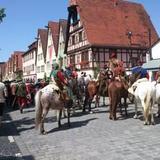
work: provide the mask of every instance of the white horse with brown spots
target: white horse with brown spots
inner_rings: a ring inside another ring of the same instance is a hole
[[[138,117],[137,112],[137,104],[140,100],[143,109],[144,121],[144,123],[145,125],[154,124],[153,107],[156,100],[156,89],[155,84],[149,81],[145,78],[137,80],[129,89],[128,88],[129,93],[133,94],[135,98],[135,113],[134,118],[136,118]]]
[[[67,111],[68,115],[67,114],[68,122],[69,127],[70,125],[70,108],[72,107],[73,101],[69,96],[68,98],[67,92],[63,91],[64,92],[60,92],[59,88],[56,85],[50,84],[45,87],[41,89],[36,93],[35,97],[36,115],[35,120],[36,128],[40,127],[40,133],[42,134],[46,134],[46,132],[44,129],[44,123],[45,117],[46,117],[49,110],[49,109],[58,110],[59,110],[58,124],[59,128],[61,125],[61,121],[62,109],[63,111],[66,107]]]

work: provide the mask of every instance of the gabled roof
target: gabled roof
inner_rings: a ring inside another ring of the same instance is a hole
[[[130,41],[128,35],[129,32],[132,32],[131,41],[132,47],[149,47],[149,35],[148,28],[152,29],[151,30],[151,40],[152,44],[158,39],[158,35],[147,13],[144,8],[141,4],[131,2],[120,0],[75,0],[74,5],[76,1],[77,7],[77,9],[82,23],[86,32],[87,38],[91,45],[98,45],[119,46],[123,46],[130,47]]]
[[[36,51],[37,47],[37,41],[34,41],[33,43],[28,46],[28,50],[23,54],[23,56],[30,52],[30,51],[35,49]]]
[[[155,44],[154,42],[150,48],[152,48],[158,44],[159,42],[160,44],[160,39],[159,37],[157,41],[155,41]]]
[[[23,51],[14,51],[13,55],[18,54],[23,54],[25,52]]]
[[[56,55],[58,54],[58,45],[59,31],[59,22],[55,22],[49,21],[48,24],[48,26],[51,30],[53,42],[54,47]]]
[[[47,40],[47,29],[38,29],[38,38],[40,36],[41,41],[42,45],[42,47],[44,59],[46,59],[46,54]]]

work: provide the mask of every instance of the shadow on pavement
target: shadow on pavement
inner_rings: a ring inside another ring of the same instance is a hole
[[[29,156],[18,157],[14,156],[1,156],[0,154],[0,160],[35,160],[33,156],[29,155]]]
[[[99,118],[90,118],[92,119],[88,119],[83,121],[71,122],[71,126],[69,128],[68,123],[63,124],[61,128],[55,128],[47,132],[48,133],[50,133],[58,131],[62,131],[70,129],[72,129],[80,127],[85,126],[91,121],[98,119]]]
[[[13,135],[11,136],[19,135],[13,122],[10,116],[8,115],[10,114],[5,113],[3,117],[2,125],[0,129],[0,136],[8,136]]]
[[[35,124],[34,126],[35,122],[34,118],[31,118],[31,119],[27,117],[24,118],[21,118],[23,119],[13,121],[13,123],[14,123],[16,127],[18,132],[20,132],[33,129],[35,128]],[[26,127],[26,125],[31,125],[33,126]]]

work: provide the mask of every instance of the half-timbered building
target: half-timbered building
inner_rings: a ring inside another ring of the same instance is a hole
[[[46,53],[47,37],[47,29],[38,29],[37,42],[37,48],[36,63],[36,67],[37,79],[44,79],[45,77],[45,69]]]
[[[58,47],[58,51],[57,58],[58,62],[63,69],[67,64],[67,58],[66,54],[64,54],[65,43],[66,39],[66,34],[67,24],[67,20],[63,19],[60,19],[59,24],[59,34]]]
[[[147,13],[142,5],[137,3],[127,1],[119,0],[71,0],[68,9],[68,20],[66,41],[65,50],[64,52],[67,54],[68,59],[68,63],[72,64],[76,67],[93,75],[96,68],[102,68],[108,61],[110,57],[112,52],[116,53],[118,59],[122,60],[124,63],[124,67],[128,69],[136,65],[137,61],[141,61],[143,64],[146,60],[146,52],[149,47],[158,39],[158,35]]]
[[[45,67],[46,77],[49,77],[52,69],[52,64],[56,62],[57,60],[58,45],[59,29],[59,22],[55,22],[49,21],[48,24],[47,29],[48,27],[47,38],[47,43],[46,54],[46,58]]]
[[[29,47],[28,45],[28,49],[22,56],[23,72],[23,79],[26,80],[31,80],[29,81],[33,80],[36,81],[37,79],[35,63],[36,61],[37,45],[37,41],[33,42]]]

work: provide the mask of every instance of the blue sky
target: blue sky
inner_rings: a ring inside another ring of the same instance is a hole
[[[37,36],[37,29],[39,28],[43,28],[47,24],[49,20],[56,21],[60,19],[67,18],[67,12],[68,0],[0,0],[0,7],[6,8],[6,13],[7,17],[4,19],[3,23],[0,24],[0,61],[7,61],[11,54],[15,51],[26,51],[29,45],[34,41],[36,36]],[[159,35],[160,35],[160,24],[159,26],[160,18],[160,0],[129,0],[135,2],[142,3],[150,16],[153,23]]]

